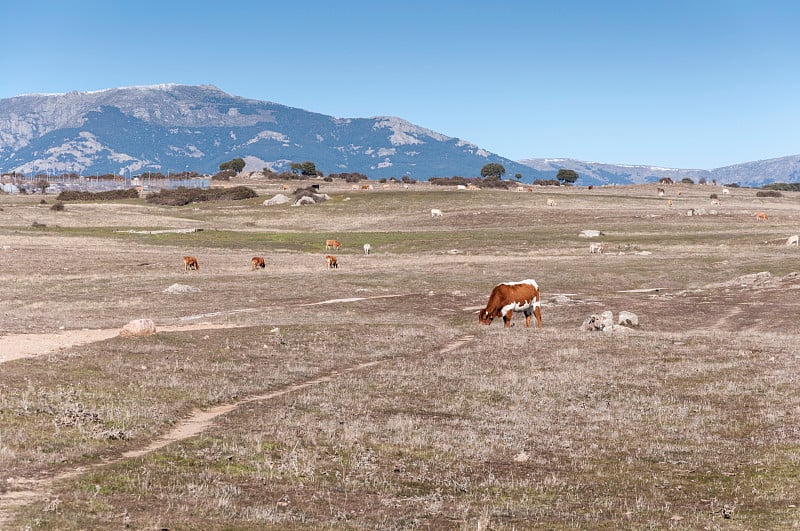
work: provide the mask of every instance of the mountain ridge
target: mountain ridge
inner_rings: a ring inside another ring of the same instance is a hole
[[[0,100],[0,171],[100,173],[122,174],[149,171],[181,171],[185,168],[206,173],[214,173],[222,162],[238,157],[246,158],[255,169],[289,170],[289,163],[310,160],[325,173],[361,172],[373,178],[409,176],[420,180],[440,176],[478,176],[482,166],[491,162],[503,164],[509,172],[537,173],[518,162],[490,153],[467,141],[441,134],[398,117],[346,118],[332,117],[275,103],[229,95],[212,85],[161,84],[49,95],[26,95]]]
[[[360,172],[374,179],[407,176],[420,180],[449,176],[477,177],[486,163],[500,163],[506,168],[506,179],[520,173],[522,182],[554,179],[559,169],[573,169],[580,175],[578,185],[631,184],[657,181],[661,178],[703,180],[757,187],[772,182],[800,182],[800,154],[711,169],[686,169],[582,161],[566,158],[533,158],[514,161],[459,138],[448,136],[395,116],[380,115],[367,118],[334,117],[272,102],[231,95],[211,84],[195,85],[163,83],[54,94],[26,94],[0,100],[0,172],[46,173],[123,174],[193,170],[203,173],[215,173],[220,163],[238,157],[244,158],[249,170],[287,171],[292,162],[312,161],[324,173]]]

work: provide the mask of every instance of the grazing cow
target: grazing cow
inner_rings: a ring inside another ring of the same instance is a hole
[[[264,269],[265,267],[265,258],[256,256],[251,259],[252,269],[254,271],[258,268]]]
[[[525,191],[525,187],[521,186],[517,186],[516,189],[517,192],[523,192]]]
[[[339,249],[343,246],[342,245],[338,240],[330,239],[326,241],[325,248],[326,250],[333,249]]]
[[[715,198],[713,199],[711,199],[711,204],[719,206],[720,204],[720,203],[719,199]]]
[[[467,185],[466,189],[470,191],[473,191],[480,190],[480,188],[474,185],[470,185],[472,184],[468,185]]]
[[[793,245],[796,246],[800,246],[800,235],[791,235],[787,240],[786,245],[789,246]]]
[[[665,195],[665,191],[664,189],[659,187],[658,189],[657,187],[657,192],[659,197],[663,197]]]
[[[557,206],[557,202],[553,199],[547,199],[547,206],[553,207]]]
[[[366,184],[361,186],[361,190],[373,190],[373,186],[370,184]]]
[[[669,199],[668,202],[668,207],[671,208],[673,207],[673,203],[672,199]]]
[[[591,255],[592,254],[603,254],[605,249],[605,247],[604,243],[598,242],[591,242],[589,247]]]
[[[487,305],[479,314],[479,323],[489,325],[494,318],[502,316],[505,328],[511,327],[511,319],[514,311],[522,311],[525,316],[526,328],[530,326],[532,314],[537,318],[538,328],[542,328],[540,296],[538,285],[535,280],[529,279],[518,282],[499,283],[491,292]]]
[[[364,253],[365,255],[369,255],[371,252],[371,246],[369,243],[365,243],[363,247]]]
[[[729,195],[729,189],[725,188],[724,187],[722,191],[724,195]]]
[[[431,209],[431,216],[435,218],[436,217],[442,217],[443,215],[442,211],[439,209],[434,209]]]
[[[335,256],[330,255],[326,255],[325,258],[327,266],[330,269],[334,268],[338,268],[338,264],[337,259]]]
[[[756,215],[756,220],[759,221],[766,221],[768,220],[768,216],[766,213],[762,212],[757,212]]]
[[[183,259],[184,266],[184,270],[187,271],[191,269],[195,270],[199,270],[199,266],[198,262],[196,258],[192,256],[184,256]]]

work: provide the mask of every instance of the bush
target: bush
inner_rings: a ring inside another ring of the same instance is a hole
[[[50,208],[51,210],[56,211],[64,211],[65,209],[64,203],[60,201],[56,201]]]
[[[174,190],[162,190],[147,197],[147,201],[154,204],[170,206],[180,206],[192,203],[215,201],[223,201],[248,199],[257,197],[257,193],[253,189],[243,186],[237,186],[229,188],[215,188],[205,189],[180,187]]]
[[[134,188],[130,188],[125,190],[114,190],[99,192],[75,191],[64,191],[59,194],[56,199],[58,201],[95,201],[110,200],[133,199],[139,198],[139,192]]]
[[[429,182],[433,185],[449,186],[466,185],[474,185],[480,188],[497,188],[508,189],[508,181],[505,181],[495,176],[490,176],[484,179],[480,178],[466,178],[459,176],[455,176],[451,177],[434,177],[429,179]]]
[[[782,193],[776,190],[767,190],[765,191],[759,191],[756,193],[756,197],[767,197],[776,198],[783,197]]]
[[[230,169],[220,171],[211,177],[212,180],[223,181],[228,181],[237,174],[234,170]]]
[[[772,183],[762,187],[763,189],[768,190],[791,191],[800,191],[800,183]]]

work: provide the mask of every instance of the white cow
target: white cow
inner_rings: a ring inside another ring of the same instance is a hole
[[[547,199],[547,206],[553,207],[557,206],[557,204],[556,200],[552,199]]]
[[[434,209],[431,209],[431,216],[435,218],[436,217],[442,217],[443,215],[442,211],[439,209]]]
[[[792,245],[796,246],[800,246],[800,235],[791,235],[787,240],[786,245],[788,246],[792,246]]]
[[[363,247],[364,253],[365,255],[369,255],[371,252],[371,246],[369,243],[365,243]]]

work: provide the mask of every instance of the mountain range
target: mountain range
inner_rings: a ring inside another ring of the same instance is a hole
[[[522,182],[554,178],[560,168],[575,170],[579,175],[578,185],[624,184],[652,182],[664,177],[734,183],[744,186],[759,186],[772,182],[795,182],[800,180],[800,155],[753,162],[709,170],[677,169],[585,162],[569,159],[530,159],[515,161],[487,151],[463,139],[450,137],[413,124],[398,117],[338,118],[270,102],[230,95],[211,85],[164,84],[61,94],[34,94],[0,99],[0,172],[134,175],[149,172],[171,172],[194,171],[213,175],[221,163],[241,156],[246,162],[246,170],[288,171],[292,162],[312,161],[324,174],[360,172],[374,179],[406,176],[419,180],[450,176],[477,177],[485,163],[502,163],[508,179],[520,174]]]

